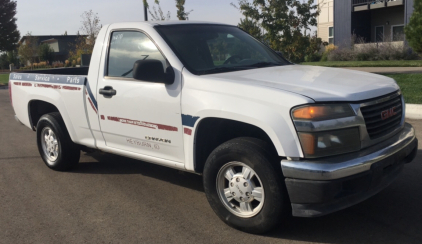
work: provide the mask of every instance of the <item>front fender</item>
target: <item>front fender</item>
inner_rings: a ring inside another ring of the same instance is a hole
[[[184,135],[186,166],[188,170],[194,170],[194,145],[196,132],[200,121],[206,118],[219,118],[237,121],[249,124],[257,127],[261,129],[268,135],[277,151],[279,156],[286,157],[303,157],[303,155],[298,137],[290,115],[291,108],[301,104],[313,103],[313,100],[297,94],[271,88],[256,86],[255,87],[238,83],[215,80],[209,80],[204,76],[194,76],[190,74],[185,77],[184,87],[182,93],[182,114],[196,119],[193,125],[184,125]]]

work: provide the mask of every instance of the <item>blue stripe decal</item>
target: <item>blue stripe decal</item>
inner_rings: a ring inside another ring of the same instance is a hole
[[[194,126],[196,122],[199,118],[200,117],[194,117],[190,115],[188,115],[182,114],[182,124],[183,126],[194,127]]]
[[[98,107],[97,102],[90,88],[89,84],[88,79],[85,79],[85,85],[87,89],[88,93],[88,94],[96,109],[98,110]]]

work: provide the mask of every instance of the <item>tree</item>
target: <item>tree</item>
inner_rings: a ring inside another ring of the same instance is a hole
[[[179,20],[188,20],[188,15],[194,10],[191,10],[187,12],[185,12],[184,3],[185,5],[185,0],[176,0],[177,16]]]
[[[422,0],[415,0],[413,5],[414,9],[414,11],[407,26],[405,28],[405,32],[406,38],[410,45],[414,50],[415,51],[419,53],[422,53]]]
[[[171,18],[170,11],[168,11],[166,15],[164,13],[161,8],[159,1],[160,0],[154,0],[154,4],[151,11],[148,4],[146,0],[144,0],[144,4],[147,8],[149,13],[151,16],[151,20],[158,21],[163,21],[168,20]]]
[[[81,16],[82,20],[81,22],[82,24],[80,28],[82,34],[81,36],[79,30],[77,34],[79,36],[76,41],[76,42],[70,45],[70,50],[68,55],[70,60],[75,60],[75,62],[80,59],[82,54],[92,54],[96,39],[101,28],[100,19],[97,13],[95,13],[91,10],[84,12]]]
[[[0,55],[0,70],[3,69],[9,69],[9,65],[11,64],[18,65],[17,52],[18,51],[15,50],[11,51],[5,52]]]
[[[94,45],[97,36],[101,29],[100,19],[98,15],[98,13],[95,13],[91,10],[87,11],[86,11],[81,15],[82,21],[81,20],[82,25],[80,29],[83,35],[87,35],[88,40]]]
[[[23,42],[19,45],[18,53],[21,59],[21,61],[24,65],[28,65],[28,61],[31,65],[34,63],[37,56],[38,46],[38,38],[33,36],[32,36],[30,32],[28,32],[25,36],[25,38]]]
[[[48,63],[52,64],[54,57],[54,50],[46,43],[42,43],[44,44],[39,45],[38,50],[38,56],[40,60],[41,61],[48,61]]]
[[[298,53],[307,49],[305,45],[309,45],[310,36],[306,35],[306,31],[310,31],[310,26],[316,26],[319,13],[318,5],[314,4],[314,0],[307,0],[303,2],[296,0],[274,0],[270,1],[260,0],[253,0],[250,2],[247,0],[238,0],[239,6],[234,5],[244,16],[249,18],[264,29],[263,37],[274,50],[281,51],[285,57],[294,62],[302,62],[305,55]]]
[[[262,40],[263,36],[263,35],[258,23],[246,17],[245,19],[241,19],[239,25],[238,23],[238,27],[247,32],[252,36],[259,40]]]
[[[19,63],[18,52],[17,50],[11,50],[13,51],[8,51],[7,54],[7,60],[9,64],[15,64],[13,65],[18,66]]]
[[[5,69],[7,69],[9,64],[7,59],[7,55],[6,53],[2,53],[0,56],[0,70]]]
[[[15,49],[20,38],[20,34],[17,29],[16,18],[15,19],[16,11],[16,5],[17,5],[16,1],[6,0],[0,0],[0,52],[9,51]]]

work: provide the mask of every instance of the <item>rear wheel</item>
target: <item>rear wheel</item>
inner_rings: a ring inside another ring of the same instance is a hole
[[[48,167],[54,170],[63,171],[71,170],[73,168],[78,164],[80,156],[80,151],[79,146],[72,142],[63,120],[59,113],[48,113],[50,114],[43,115],[38,122],[37,127],[37,143],[39,152],[43,160]]]
[[[265,142],[254,138],[237,138],[224,143],[216,148],[210,155],[205,164],[203,182],[208,201],[213,209],[220,219],[229,225],[240,230],[251,233],[264,233],[276,227],[288,213],[288,197],[286,193],[281,169],[277,168],[277,155],[271,151]]]

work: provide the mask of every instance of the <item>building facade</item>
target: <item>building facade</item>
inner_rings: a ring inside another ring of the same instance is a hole
[[[318,21],[317,32],[317,37],[322,39],[321,40],[324,42],[333,43],[334,41],[334,16],[333,14],[334,0],[317,0],[318,6],[319,4],[320,13],[317,20]]]
[[[358,38],[360,43],[403,42],[405,40],[404,27],[409,21],[410,17],[413,12],[413,0],[322,0],[318,0],[320,5],[321,13],[318,19],[318,37],[321,37],[323,41],[332,40],[335,45],[346,47],[351,45],[352,41],[352,37]],[[328,12],[328,16],[333,16],[332,26],[333,32],[328,34],[330,39],[326,39],[326,27],[330,22],[325,20],[330,20],[325,12]],[[327,10],[324,9],[324,5],[327,5]],[[330,6],[332,6],[332,14],[330,11]]]
[[[34,36],[32,37],[36,37],[38,41],[37,46],[38,46],[45,43],[49,45],[54,51],[54,61],[60,61],[64,62],[68,57],[68,54],[73,45],[77,42],[81,35],[52,35],[48,36]],[[20,43],[25,44],[25,42],[26,36],[25,36],[21,38]],[[85,37],[87,36],[82,36]]]

